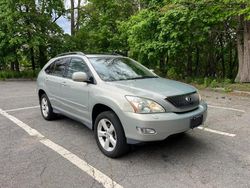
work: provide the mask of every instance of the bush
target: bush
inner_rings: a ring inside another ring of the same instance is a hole
[[[229,87],[226,87],[224,88],[225,92],[232,92],[233,90],[233,89]]]
[[[195,85],[196,84],[200,85],[204,83],[204,78],[193,78],[192,81]]]
[[[185,80],[186,83],[191,83],[193,81],[191,77],[186,77]]]
[[[234,82],[230,79],[225,79],[224,81],[224,85],[232,84]]]
[[[211,78],[205,77],[204,80],[203,85],[204,83],[204,87],[208,87],[212,81]]]
[[[178,73],[176,72],[175,68],[171,67],[173,68],[170,68],[167,72],[167,77],[170,79],[179,79]]]
[[[215,78],[210,84],[210,87],[214,88],[218,87],[218,83]]]
[[[37,77],[39,71],[26,70],[24,71],[19,72],[13,71],[0,71],[0,80],[4,80],[8,79],[17,78],[32,79]]]

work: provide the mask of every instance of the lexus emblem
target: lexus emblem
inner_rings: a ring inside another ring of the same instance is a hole
[[[192,102],[192,98],[188,96],[184,98],[186,99],[185,100],[190,103]]]

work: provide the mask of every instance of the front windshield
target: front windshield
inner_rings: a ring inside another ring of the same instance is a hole
[[[105,81],[111,81],[128,80],[139,79],[150,78],[154,78],[159,77],[156,75],[151,71],[147,69],[138,63],[134,61],[131,59],[123,57],[92,57],[91,56],[90,61],[100,78]]]

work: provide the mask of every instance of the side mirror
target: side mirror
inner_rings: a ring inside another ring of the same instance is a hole
[[[154,69],[148,69],[152,72],[154,72]]]
[[[74,74],[73,72],[72,79],[73,81],[80,82],[87,82],[88,81],[88,77],[86,73],[84,72],[75,72]]]

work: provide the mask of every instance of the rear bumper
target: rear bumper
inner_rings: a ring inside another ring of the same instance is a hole
[[[158,141],[166,139],[169,136],[173,134],[184,132],[190,129],[190,122],[191,118],[199,115],[203,115],[203,123],[206,119],[207,115],[207,104],[203,101],[196,110],[189,112],[180,114],[174,113],[149,114],[139,114],[128,112],[124,113],[120,119],[123,125],[126,137],[127,137],[127,142],[131,144],[135,143],[151,141]],[[146,128],[153,129],[157,132],[154,134],[143,134],[138,131],[137,128]]]

